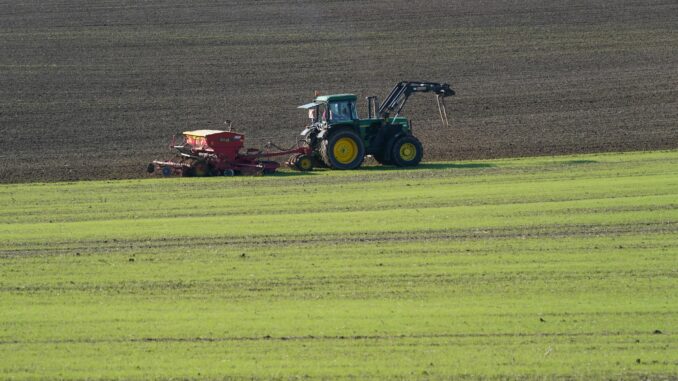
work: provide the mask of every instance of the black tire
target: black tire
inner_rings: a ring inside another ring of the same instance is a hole
[[[340,130],[331,135],[328,139],[323,140],[320,146],[320,154],[325,164],[330,168],[343,170],[350,169],[356,169],[362,164],[365,154],[365,150],[364,143],[356,133],[350,130]],[[342,157],[335,155],[335,146],[338,150],[347,149],[341,153],[346,155]],[[337,147],[337,143],[342,146]]]
[[[202,177],[209,176],[210,172],[210,170],[209,166],[206,162],[202,161],[198,161],[192,165],[192,168],[193,176],[200,177]]]
[[[386,141],[382,148],[380,153],[373,155],[376,161],[383,165],[395,165],[391,157],[391,150],[394,143],[397,137],[398,136],[393,136]]]
[[[321,155],[316,151],[314,151],[311,155],[311,160],[312,158],[314,168],[327,168],[326,164],[323,160]]]
[[[415,166],[419,164],[423,156],[423,147],[420,141],[412,135],[406,135],[396,140],[391,148],[391,159],[394,164],[400,167],[411,166]]]
[[[194,171],[192,167],[183,167],[181,171],[183,177],[194,177]]]
[[[311,171],[313,168],[313,161],[311,157],[307,155],[301,154],[296,156],[294,160],[294,167],[300,171]]]

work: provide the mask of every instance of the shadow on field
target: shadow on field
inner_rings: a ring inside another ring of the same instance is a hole
[[[580,160],[574,160],[564,161],[563,164],[570,165],[585,164],[598,163],[598,161],[594,160],[589,160],[584,159]]]
[[[313,171],[309,171],[305,172],[294,170],[281,171],[277,171],[272,174],[268,174],[264,176],[266,177],[289,177],[306,176],[310,176],[315,175],[318,173],[314,173],[315,169]]]
[[[455,169],[476,168],[488,168],[495,167],[495,164],[485,163],[425,163],[419,165],[418,168],[427,169]]]
[[[368,165],[360,167],[360,171],[379,171],[402,170],[434,169],[462,169],[485,168],[495,167],[496,165],[488,163],[424,163],[418,165],[415,167],[405,167],[374,165]]]

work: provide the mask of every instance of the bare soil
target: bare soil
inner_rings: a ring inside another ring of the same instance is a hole
[[[225,119],[235,120],[234,128],[247,134],[247,146],[260,147],[269,139],[280,145],[292,145],[306,121],[305,113],[295,107],[312,99],[314,89],[325,93],[352,92],[362,97],[369,95],[385,96],[395,83],[405,79],[450,82],[458,94],[447,103],[452,127],[441,128],[434,99],[423,95],[413,98],[405,110],[425,148],[425,160],[448,160],[608,151],[678,148],[678,33],[674,24],[678,17],[678,4],[674,1],[453,1],[441,0],[349,1],[153,1],[145,2],[68,0],[60,2],[2,2],[0,12],[0,182],[125,178],[145,176],[144,168],[150,160],[167,156],[167,144],[172,133],[199,128],[222,128]]]

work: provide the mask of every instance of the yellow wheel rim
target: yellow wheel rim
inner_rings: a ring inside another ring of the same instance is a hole
[[[415,159],[417,153],[417,149],[415,145],[411,143],[406,143],[402,145],[401,146],[399,152],[402,159],[406,161],[411,161]]]
[[[299,163],[299,167],[303,170],[308,170],[312,167],[312,163],[311,159],[307,158],[302,158]]]
[[[341,164],[348,164],[352,162],[357,158],[358,152],[358,146],[354,139],[347,137],[342,138],[338,139],[333,148],[333,153],[336,160]]]

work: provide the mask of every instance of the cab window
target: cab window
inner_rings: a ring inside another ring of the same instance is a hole
[[[353,101],[339,101],[337,102],[333,102],[329,104],[330,118],[330,122],[347,121],[354,120],[358,119],[356,110],[355,105]]]

